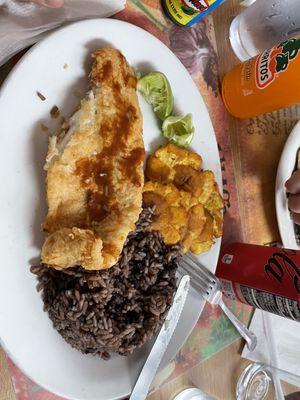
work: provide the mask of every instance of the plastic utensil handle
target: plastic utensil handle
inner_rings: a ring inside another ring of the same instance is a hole
[[[232,312],[225,304],[222,299],[220,299],[219,304],[219,305],[235,327],[236,329],[245,340],[247,344],[248,350],[253,351],[254,350],[257,344],[257,339],[256,335],[247,328]]]

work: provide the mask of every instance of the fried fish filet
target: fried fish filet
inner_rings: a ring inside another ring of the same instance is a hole
[[[142,208],[142,190],[144,181],[143,164],[145,153],[142,135],[142,119],[136,92],[136,79],[132,70],[125,58],[119,51],[111,48],[103,48],[92,55],[94,60],[91,73],[91,89],[86,98],[82,100],[80,108],[70,119],[66,128],[50,140],[46,163],[47,175],[47,191],[48,213],[43,229],[48,233],[42,249],[42,262],[59,269],[80,265],[87,269],[105,269],[114,265],[117,261],[129,232],[133,230]]]

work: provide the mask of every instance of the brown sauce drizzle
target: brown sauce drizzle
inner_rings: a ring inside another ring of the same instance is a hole
[[[127,86],[129,88],[133,88],[135,89],[137,84],[137,80],[135,76],[129,73],[129,72],[126,60],[122,54],[120,52],[119,56],[120,64],[122,71],[123,77],[124,75],[124,80],[125,86]]]
[[[144,159],[145,155],[145,150],[142,148],[135,148],[137,149],[133,149],[129,155],[121,160],[120,163],[121,168],[123,175],[127,177],[132,183],[133,184],[139,186],[141,183],[141,177],[136,168]]]
[[[80,176],[82,186],[87,188],[87,212],[89,220],[100,222],[110,214],[112,210],[118,212],[115,202],[116,193],[113,193],[113,172],[116,167],[118,162],[116,158],[126,147],[126,141],[131,129],[133,123],[137,117],[137,110],[133,105],[127,104],[122,95],[122,88],[119,82],[114,78],[112,65],[111,61],[106,61],[97,75],[96,79],[99,79],[100,83],[112,87],[113,99],[117,111],[114,117],[103,118],[101,122],[100,131],[103,138],[104,146],[101,152],[95,156],[81,159],[76,162],[76,173]],[[128,155],[119,161],[120,170],[125,179],[129,179],[134,185],[141,185],[141,178],[137,172],[137,168],[144,159],[145,153],[143,148],[135,148]],[[123,55],[120,59],[120,66],[123,73],[124,83],[127,86],[132,85],[137,83],[135,77],[129,75],[126,66]]]
[[[109,61],[107,61],[103,66],[100,77],[100,81],[104,82],[102,81],[109,79],[112,75],[112,63]]]
[[[119,255],[119,250],[114,244],[110,242],[111,243],[104,243],[103,246],[103,250],[105,253],[109,253],[111,255],[115,257],[118,257]]]
[[[87,198],[87,208],[88,214],[92,221],[96,221],[99,222],[105,218],[110,212],[110,208],[107,204],[107,200],[106,196],[105,196],[99,192],[96,192],[88,191]]]

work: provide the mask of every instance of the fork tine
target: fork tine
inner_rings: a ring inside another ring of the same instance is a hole
[[[204,279],[203,276],[200,276],[193,266],[186,261],[183,256],[183,258],[180,261],[180,263],[182,267],[193,279],[194,280],[202,287],[205,292],[209,290],[210,289],[210,285],[207,279]]]
[[[186,272],[192,277],[191,282],[193,286],[202,297],[211,304],[215,305],[219,305],[244,339],[246,340],[248,348],[252,351],[255,347],[257,342],[256,336],[250,331],[247,328],[226,306],[222,299],[221,285],[219,279],[198,262],[198,260],[189,254],[185,254],[180,260],[179,267]]]
[[[209,287],[202,281],[198,278],[197,274],[193,271],[188,270],[188,269],[181,264],[180,264],[179,268],[184,274],[188,274],[191,278],[191,285],[192,285],[204,295],[206,293],[208,294]]]
[[[195,271],[186,263],[182,260],[181,260],[180,264],[181,268],[187,272],[192,278],[192,280],[199,281],[197,280],[201,281],[200,280]],[[202,279],[201,282],[202,286],[205,286],[205,283]]]
[[[213,273],[212,273],[205,267],[201,264],[199,262],[194,256],[189,253],[187,253],[183,256],[189,259],[197,268],[197,272],[199,269],[199,274],[203,275],[207,279],[208,279],[214,283],[216,283],[215,277]]]
[[[191,285],[203,298],[207,299],[208,295],[209,295],[197,281],[190,275],[192,279],[191,280]],[[189,274],[180,264],[179,269],[179,271],[182,275]]]
[[[196,277],[196,279],[201,280],[202,283],[207,286],[215,284],[206,276],[207,275],[201,273],[201,271],[202,267],[198,265],[191,263],[190,260],[184,257],[181,260],[187,267],[188,268],[193,271]]]

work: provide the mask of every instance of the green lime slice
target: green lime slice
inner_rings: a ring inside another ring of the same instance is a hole
[[[163,120],[168,117],[171,113],[173,109],[173,96],[171,88],[168,80],[164,74],[160,72],[151,72],[138,80],[137,87],[142,94],[145,98],[148,103],[152,105],[155,113],[159,119]]]
[[[184,147],[188,147],[191,143],[194,136],[194,127],[192,121],[192,114],[187,114],[184,116],[171,116],[165,119],[162,125],[162,130],[163,136],[173,143],[179,146]]]

